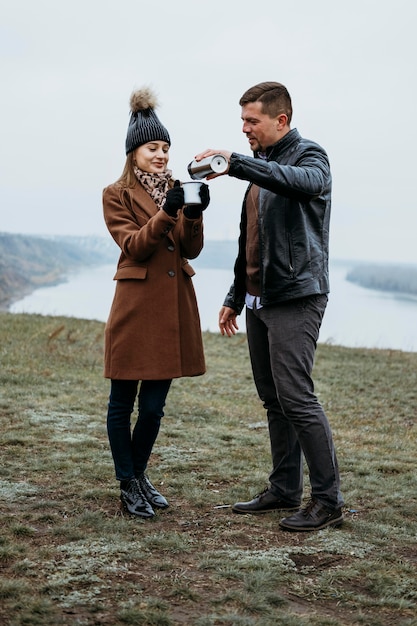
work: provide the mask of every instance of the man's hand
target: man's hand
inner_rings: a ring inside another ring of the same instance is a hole
[[[198,154],[194,158],[198,162],[207,157],[216,155],[217,154],[221,154],[226,159],[228,163],[228,167],[226,171],[221,173],[214,173],[207,176],[205,180],[210,180],[215,178],[219,176],[222,176],[228,173],[230,162],[230,158],[232,153],[231,151],[221,150],[206,149],[205,151]]]
[[[223,336],[226,335],[230,337],[236,334],[236,333],[239,328],[236,320],[237,314],[235,310],[227,306],[223,306],[220,310],[219,315],[219,325],[220,331]]]

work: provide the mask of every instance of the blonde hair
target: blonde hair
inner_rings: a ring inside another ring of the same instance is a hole
[[[119,182],[124,186],[128,188],[132,188],[136,185],[137,179],[134,170],[134,151],[127,154],[125,165],[121,175],[117,182]]]

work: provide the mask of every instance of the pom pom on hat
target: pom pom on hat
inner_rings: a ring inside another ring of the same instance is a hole
[[[154,111],[158,104],[156,94],[148,87],[144,87],[131,93],[130,101],[131,115],[127,132],[126,143],[126,154],[128,154],[140,146],[146,143],[159,140],[171,144],[170,137],[167,130],[162,124]]]
[[[130,107],[132,113],[136,113],[150,108],[155,110],[158,106],[157,95],[148,87],[144,87],[140,89],[133,92],[130,97]]]

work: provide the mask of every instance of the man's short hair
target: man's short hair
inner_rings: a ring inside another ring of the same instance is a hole
[[[262,112],[272,117],[276,117],[282,113],[286,114],[288,119],[288,125],[291,121],[292,117],[292,107],[291,98],[288,91],[285,86],[277,82],[262,82],[248,89],[242,96],[239,102],[241,107],[251,102],[262,102]]]

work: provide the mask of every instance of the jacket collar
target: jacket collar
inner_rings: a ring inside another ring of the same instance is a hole
[[[296,128],[290,130],[287,134],[276,143],[269,147],[266,151],[266,160],[275,159],[287,151],[289,147],[298,142],[301,138],[300,134]],[[258,152],[255,152],[254,156],[257,158],[261,158]]]

